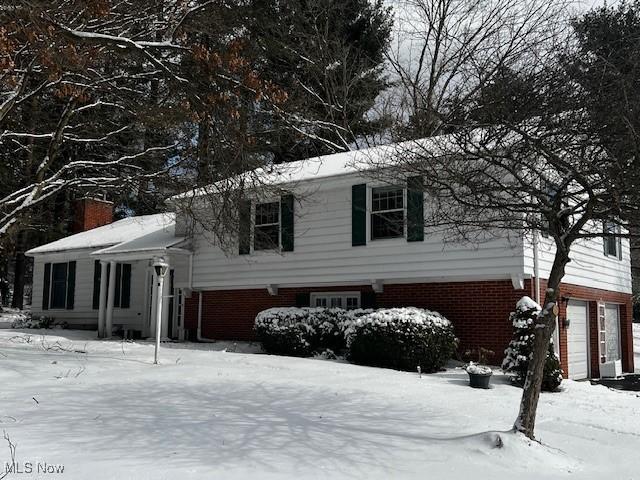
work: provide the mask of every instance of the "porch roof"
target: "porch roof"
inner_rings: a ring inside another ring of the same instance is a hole
[[[155,256],[160,256],[174,254],[182,255],[192,253],[184,245],[186,237],[175,237],[175,224],[171,224],[142,236],[105,248],[93,252],[92,255],[105,260],[124,260],[149,259]]]

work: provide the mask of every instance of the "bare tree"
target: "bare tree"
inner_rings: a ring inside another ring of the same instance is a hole
[[[542,310],[536,328],[533,357],[530,361],[515,429],[533,439],[538,401],[547,349],[556,324],[561,283],[576,243],[595,238],[621,238],[638,225],[637,161],[633,151],[622,149],[620,137],[603,134],[599,117],[586,106],[593,91],[580,87],[581,70],[573,68],[572,58],[581,58],[584,54],[572,48],[569,40],[562,51],[547,55],[543,63],[527,62],[527,55],[512,64],[514,69],[501,68],[471,96],[464,93],[449,98],[461,114],[457,123],[449,122],[450,134],[399,144],[390,169],[386,160],[371,159],[376,175],[394,183],[411,176],[422,176],[427,197],[426,227],[436,230],[440,228],[455,232],[456,239],[477,241],[492,235],[504,236],[514,232],[522,238],[536,239],[543,233],[555,250],[554,261],[547,279]],[[637,144],[637,137],[631,131],[624,140],[628,144]]]
[[[501,67],[521,60],[525,53],[532,61],[554,48],[557,40],[568,27],[568,2],[563,0],[555,1],[538,0],[523,2],[512,0],[401,0],[396,5],[396,37],[388,54],[388,62],[394,75],[395,87],[392,91],[391,114],[395,115],[397,127],[396,137],[400,139],[425,137],[446,131],[457,112],[449,98],[471,98]]]

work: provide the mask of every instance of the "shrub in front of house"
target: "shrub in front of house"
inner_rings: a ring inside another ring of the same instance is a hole
[[[312,355],[318,344],[318,335],[315,328],[311,324],[309,317],[311,308],[271,308],[258,313],[255,322],[255,329],[258,340],[262,343],[263,348],[267,353],[281,355],[298,356],[302,357]]]
[[[271,308],[263,311],[258,314],[255,321],[255,329],[257,337],[266,352],[271,354],[297,356],[308,356],[328,350],[338,353],[346,348],[345,331],[358,317],[372,312],[372,310],[346,310],[335,308],[288,307],[286,308]]]
[[[512,382],[522,387],[526,378],[530,357],[532,353],[535,334],[535,326],[541,307],[529,297],[523,297],[516,305],[516,310],[510,314],[510,321],[514,328],[514,336],[505,352],[505,357],[502,364],[502,369],[507,373],[512,374]],[[553,341],[550,341],[543,372],[542,391],[556,391],[562,382],[562,371],[559,360],[554,351]]]
[[[424,373],[439,371],[453,355],[457,346],[457,342],[452,325],[447,319],[437,312],[412,307],[400,308],[382,309],[363,315],[347,328],[346,333],[349,360],[358,364],[410,371],[415,371],[418,365]]]

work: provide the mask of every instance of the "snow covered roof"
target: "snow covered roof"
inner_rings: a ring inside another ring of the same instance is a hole
[[[262,185],[278,185],[358,173],[382,167],[392,167],[394,162],[401,161],[408,151],[428,151],[435,155],[439,151],[444,151],[445,146],[451,148],[450,135],[440,136],[397,143],[309,158],[297,161],[258,168],[251,173],[259,179]],[[230,186],[228,182],[220,187],[216,184],[200,188],[173,196],[169,201],[177,201],[202,195],[214,194],[219,190],[224,190]],[[238,176],[238,183],[242,177]],[[246,174],[249,180],[250,174]]]
[[[33,255],[78,249],[103,248],[124,243],[130,243],[139,240],[142,246],[152,238],[165,237],[170,237],[177,241],[183,240],[174,237],[175,225],[175,214],[171,213],[157,214],[125,218],[107,225],[66,237],[62,239],[34,248],[25,253],[29,255]],[[152,236],[146,241],[142,238]]]
[[[103,256],[121,254],[136,252],[154,252],[168,249],[184,241],[185,237],[175,237],[175,222],[165,228],[158,229],[145,235],[93,252],[92,255]]]

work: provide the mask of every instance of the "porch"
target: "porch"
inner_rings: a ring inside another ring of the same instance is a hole
[[[98,292],[98,338],[111,338],[115,328],[122,329],[125,336],[139,329],[142,338],[155,337],[156,333],[159,302],[161,311],[160,335],[162,339],[184,339],[184,309],[183,292],[190,278],[192,252],[186,247],[184,238],[174,236],[171,232],[157,231],[145,236],[91,253],[100,266],[96,268],[95,282],[99,284]],[[120,306],[127,281],[136,287],[132,290],[138,294],[129,301],[143,305],[141,319],[134,324],[118,323],[114,311]],[[161,279],[154,264],[159,262],[164,263],[166,272]]]

